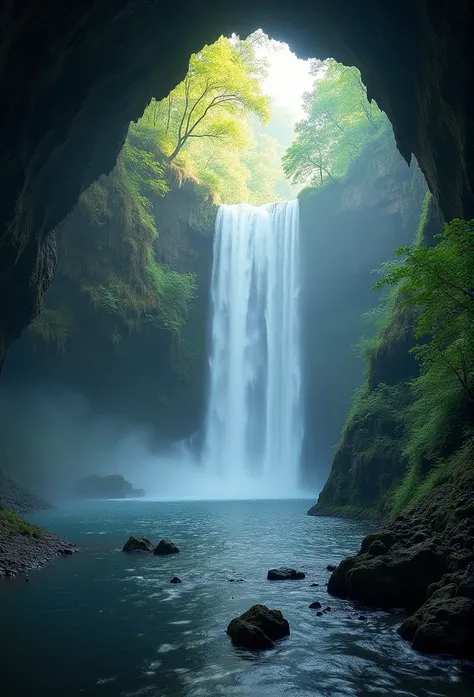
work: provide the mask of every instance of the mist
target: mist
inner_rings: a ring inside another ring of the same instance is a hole
[[[192,443],[183,441],[171,446],[157,446],[151,427],[133,422],[120,417],[95,411],[86,396],[68,390],[54,389],[39,383],[33,386],[2,390],[0,397],[0,433],[5,464],[14,464],[16,478],[54,503],[71,499],[77,479],[89,475],[121,474],[136,487],[145,489],[146,499],[154,498],[163,500],[293,498],[314,496],[315,491],[288,490],[284,483],[266,478],[259,478],[237,472],[236,477],[229,473],[224,476],[212,475],[205,467]]]

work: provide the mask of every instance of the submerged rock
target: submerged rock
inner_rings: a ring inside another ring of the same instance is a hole
[[[124,545],[122,552],[153,552],[154,547],[150,540],[144,537],[130,536]]]
[[[320,609],[322,606],[320,602],[316,601],[314,602],[312,602],[309,606],[310,609]]]
[[[179,553],[180,551],[175,543],[168,539],[161,539],[157,546],[153,551],[154,555],[166,555]]]
[[[283,567],[282,568],[270,569],[267,574],[267,580],[275,581],[276,580],[300,580],[305,578],[305,573],[291,568]]]
[[[264,650],[274,647],[274,642],[290,634],[289,624],[280,611],[271,609],[264,605],[258,604],[253,606],[239,617],[233,619],[227,627],[227,633],[231,638],[233,644],[239,646],[252,650]]]

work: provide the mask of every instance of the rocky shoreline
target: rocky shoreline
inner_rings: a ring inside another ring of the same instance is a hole
[[[400,609],[412,612],[399,629],[401,636],[410,641],[415,650],[428,653],[448,654],[460,658],[474,660],[474,474],[472,465],[473,449],[467,446],[456,458],[452,470],[413,510],[389,523],[384,529],[368,535],[363,541],[359,553],[342,561],[329,578],[328,591],[332,595],[362,603],[367,606],[386,609]]]
[[[20,485],[0,470],[0,507],[20,513],[51,509],[52,505],[43,500]]]
[[[49,504],[30,492],[0,471],[0,579],[6,577],[14,577],[40,567],[51,561],[59,555],[70,555],[76,553],[76,546],[60,537],[26,521],[18,514],[51,508]]]
[[[63,538],[27,523],[20,518],[16,518],[13,524],[10,517],[6,520],[0,510],[0,578],[7,577],[14,577],[40,567],[51,561],[60,555],[72,555],[77,551],[76,546]]]

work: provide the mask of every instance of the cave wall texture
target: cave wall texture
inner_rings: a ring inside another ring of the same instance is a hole
[[[2,378],[4,394],[22,393],[26,403],[37,395],[60,395],[65,393],[83,396],[94,413],[130,424],[144,425],[159,445],[189,437],[201,428],[204,416],[207,375],[207,345],[209,326],[209,290],[211,282],[214,225],[217,209],[207,189],[191,179],[179,180],[171,173],[169,177],[170,191],[163,197],[157,197],[153,206],[153,217],[159,233],[153,244],[156,258],[172,270],[196,275],[196,289],[183,327],[175,334],[158,322],[151,322],[143,310],[132,326],[124,323],[125,316],[98,309],[83,290],[84,284],[93,282],[75,248],[67,243],[76,238],[88,251],[93,265],[105,265],[104,253],[89,244],[91,239],[105,240],[98,226],[106,226],[118,250],[106,246],[105,254],[113,269],[120,269],[124,246],[127,254],[128,216],[123,213],[124,207],[130,205],[115,169],[112,175],[99,179],[101,190],[117,213],[113,218],[103,214],[97,219],[92,208],[96,200],[84,196],[56,230],[59,263],[56,274],[45,296],[45,308],[66,308],[71,321],[70,332],[63,344],[32,330],[26,331],[11,349]],[[11,425],[1,410],[13,411],[6,399],[4,406],[0,405],[0,441],[14,463],[23,459],[15,449],[15,441],[28,440],[28,417],[18,419],[27,433],[10,439]],[[57,441],[61,424],[49,437]],[[118,332],[119,340],[111,340],[111,329]],[[78,276],[70,276],[70,267],[77,268]]]
[[[331,56],[344,63],[358,65],[370,94],[391,119],[400,151],[408,159],[414,152],[446,218],[474,213],[473,192],[474,131],[469,130],[468,117],[473,100],[472,72],[474,57],[471,47],[474,10],[470,0],[358,0],[251,0],[237,0],[233,2],[177,0],[172,4],[156,0],[48,0],[5,0],[0,9],[2,32],[0,39],[0,131],[2,135],[0,221],[0,367],[10,346],[38,311],[55,268],[55,244],[51,233],[90,183],[113,168],[130,121],[139,118],[151,96],[161,99],[185,76],[190,54],[224,33],[237,32],[244,36],[260,26],[275,39],[286,41],[301,58]]]

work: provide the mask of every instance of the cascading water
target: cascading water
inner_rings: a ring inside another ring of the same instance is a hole
[[[243,495],[243,487],[250,487],[249,495],[292,496],[298,491],[300,453],[303,431],[300,347],[298,249],[299,210],[297,200],[258,207],[243,204],[220,206],[216,223],[212,283],[212,337],[210,355],[210,390],[204,460],[207,473],[226,480],[230,494]]]

